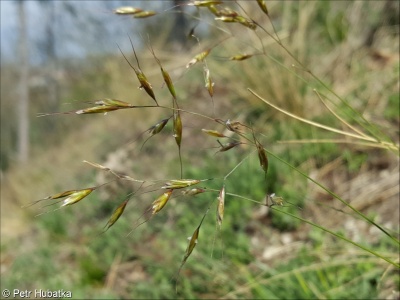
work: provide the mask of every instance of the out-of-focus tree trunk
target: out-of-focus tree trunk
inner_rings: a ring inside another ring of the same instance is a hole
[[[58,84],[56,76],[57,68],[57,60],[55,48],[55,44],[56,44],[54,31],[56,19],[55,16],[55,9],[56,1],[44,1],[47,5],[47,13],[46,36],[46,45],[47,63],[46,82],[48,94],[48,99],[51,112],[52,111],[56,111],[58,108]]]
[[[187,2],[180,0],[173,0],[173,5],[176,6],[177,10],[181,11],[182,13],[176,14],[176,16],[173,27],[172,26],[172,31],[170,35],[171,40],[183,47],[186,48],[187,46],[187,38],[186,34],[188,33],[188,22],[184,14],[183,14],[184,7],[185,6],[181,5]]]
[[[25,3],[24,1],[18,1],[19,40],[18,45],[19,50],[18,52],[19,56],[20,74],[18,89],[17,114],[18,132],[17,157],[19,162],[23,163],[27,161],[29,156],[29,117],[28,113],[29,97],[29,89],[28,80],[29,72],[28,43],[28,39],[26,22]]]

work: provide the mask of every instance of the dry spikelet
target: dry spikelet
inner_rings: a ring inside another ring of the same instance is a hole
[[[203,193],[207,190],[200,188],[194,188],[190,189],[182,191],[182,194],[186,196],[194,196],[201,193]]]
[[[172,188],[164,193],[152,203],[152,213],[153,215],[157,213],[165,206],[171,195],[173,191]]]
[[[217,215],[217,220],[219,227],[221,227],[223,219],[224,213],[225,194],[225,184],[220,191],[218,198]]]
[[[264,0],[257,0],[257,2],[259,6],[266,15],[268,16],[269,14],[267,7],[267,6]]]
[[[123,202],[115,209],[107,223],[104,227],[105,228],[103,232],[105,232],[112,226],[113,226],[123,213],[127,204],[129,200],[126,200]]]
[[[228,130],[232,131],[233,132],[237,132],[240,128],[241,127],[245,127],[245,125],[237,121],[231,122],[229,118],[225,123],[226,126]]]
[[[179,180],[171,180],[165,183],[165,186],[161,187],[164,189],[178,189],[185,188],[199,183],[203,180],[185,179],[181,179]]]
[[[106,171],[110,171],[110,168],[106,167],[96,163],[91,162],[84,160],[83,162],[88,164],[96,168]]]
[[[253,137],[257,150],[261,168],[262,168],[266,176],[268,169],[268,159],[265,151],[264,148],[258,140],[257,140],[253,130]]]
[[[136,13],[142,12],[142,9],[133,7],[125,6],[117,8],[112,11],[116,14],[125,15],[138,14]]]
[[[153,16],[157,14],[155,11],[141,11],[143,12],[139,12],[133,15],[134,18],[145,18]]]
[[[214,130],[202,129],[203,132],[209,135],[216,137],[226,137],[225,135],[219,132]]]
[[[228,144],[221,144],[219,140],[216,141],[220,144],[221,147],[220,148],[215,154],[220,152],[224,152],[229,150],[243,143],[241,142],[237,142],[237,141],[226,143]]]
[[[194,1],[187,4],[189,6],[204,7],[208,7],[224,3],[222,1],[210,0],[204,0],[202,1]]]
[[[265,174],[267,173],[268,169],[268,159],[265,151],[262,145],[257,141],[256,140],[256,145],[258,153],[260,164],[261,168],[264,170]]]
[[[242,55],[236,55],[229,58],[229,60],[240,61],[242,61],[252,57],[254,55],[248,54],[244,54]]]

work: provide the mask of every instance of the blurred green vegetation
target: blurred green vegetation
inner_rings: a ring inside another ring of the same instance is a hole
[[[105,233],[100,234],[112,212],[138,185],[111,185],[94,192],[80,203],[33,218],[36,210],[26,209],[22,233],[13,233],[6,221],[1,225],[12,233],[1,245],[3,270],[1,288],[71,290],[74,298],[172,299],[181,298],[277,299],[344,298],[360,299],[388,297],[399,292],[399,282],[396,271],[380,260],[276,210],[227,194],[223,224],[220,231],[216,223],[216,198],[223,184],[222,178],[244,161],[226,180],[226,192],[265,203],[265,193],[275,193],[291,203],[281,210],[332,226],[327,228],[346,234],[356,229],[355,237],[364,245],[381,252],[394,260],[398,257],[398,249],[384,237],[374,235],[372,229],[358,230],[359,220],[337,205],[325,194],[315,192],[305,178],[270,156],[266,182],[256,152],[250,153],[248,145],[215,155],[216,140],[202,135],[201,128],[213,129],[215,124],[183,116],[185,126],[182,150],[185,178],[214,179],[198,185],[207,188],[206,192],[193,197],[182,197],[177,191],[161,212],[126,236],[138,223],[145,209],[160,195],[161,191],[134,195],[118,222]],[[305,75],[299,79],[289,67],[293,60],[274,44],[265,46],[272,60],[260,55],[243,62],[220,61],[222,57],[254,50],[260,39],[241,27],[234,37],[214,49],[207,62],[216,85],[214,101],[221,118],[236,118],[255,127],[264,146],[307,173],[326,181],[329,186],[340,189],[346,182],[356,179],[361,170],[375,169],[374,159],[385,158],[390,164],[397,161],[384,150],[366,150],[357,146],[334,143],[318,143],[286,144],[281,141],[317,138],[334,139],[332,132],[324,132],[286,117],[248,94],[247,87],[252,88],[284,109],[332,127],[343,125],[318,100],[312,89],[321,85]],[[139,134],[167,115],[154,110],[113,112],[105,116],[61,116],[35,119],[31,128],[35,159],[26,166],[12,166],[15,129],[4,109],[12,109],[12,103],[2,101],[2,130],[10,140],[10,144],[2,144],[1,165],[8,179],[2,183],[2,198],[20,204],[64,190],[87,187],[111,178],[99,176],[101,171],[83,167],[80,162],[85,159],[100,163],[108,162],[137,179],[156,179],[175,178],[179,171],[177,149],[171,136],[171,124],[167,125],[168,132],[155,136],[139,151],[141,139],[132,144]],[[398,39],[398,33],[383,21],[392,13],[376,2],[352,3],[338,1],[304,2],[268,2],[273,21],[287,46],[334,89],[338,89],[351,104],[381,127],[390,138],[397,139],[399,122],[398,91],[398,62],[382,64],[369,55],[370,46],[354,41],[357,35],[367,37],[369,29],[379,30],[376,40],[396,54],[399,49],[388,42]],[[147,103],[144,94],[138,94],[136,78],[120,56],[99,57],[81,63],[71,69],[62,87],[62,102],[78,101],[59,106],[59,111],[69,111],[106,95],[133,103]],[[201,66],[173,75],[182,108],[195,111],[203,109],[208,116],[212,114],[211,99],[207,96]],[[149,78],[163,102],[171,101],[158,76],[159,68],[143,48],[138,54]],[[179,58],[154,46],[157,55],[170,69],[183,66],[205,46],[205,37],[200,46]],[[200,231],[198,244],[182,269],[177,286],[175,279],[190,237],[212,203]],[[30,113],[46,112],[46,104],[38,90]],[[264,23],[268,21],[255,4],[248,1],[242,6]],[[334,103],[340,114],[349,123],[352,119],[343,103]],[[371,210],[380,221],[390,215]],[[346,227],[344,215],[355,222]],[[15,79],[11,75],[2,81],[2,85]],[[7,210],[20,210],[11,204]],[[215,38],[208,45],[212,45],[221,39]],[[341,166],[332,164],[340,158]],[[228,29],[230,24],[217,24]],[[157,33],[153,26],[148,33]],[[341,178],[332,176],[335,170]],[[210,29],[209,37],[216,33]]]

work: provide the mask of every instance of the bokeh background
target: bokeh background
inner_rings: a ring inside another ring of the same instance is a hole
[[[152,105],[152,101],[139,87],[136,77],[118,49],[118,44],[132,64],[136,66],[129,39],[133,41],[141,67],[152,84],[160,103],[170,107],[171,99],[160,75],[159,67],[146,46],[150,42],[164,68],[171,73],[181,108],[208,116],[236,120],[254,126],[263,145],[348,201],[356,208],[399,237],[399,153],[353,143],[287,143],[288,140],[337,138],[333,134],[299,122],[278,112],[250,94],[248,88],[296,115],[340,129],[346,129],[317,98],[313,90],[323,88],[304,71],[292,66],[294,60],[265,32],[251,30],[239,24],[217,22],[206,8],[197,9],[178,1],[1,1],[1,288],[27,290],[70,290],[75,299],[177,298],[297,298],[376,298],[399,299],[398,270],[381,260],[310,225],[249,200],[264,202],[266,189],[256,152],[246,144],[226,152],[215,154],[218,149],[217,141],[201,132],[202,128],[224,131],[224,127],[205,118],[183,113],[182,159],[185,178],[216,178],[202,185],[212,191],[193,197],[174,196],[163,210],[128,236],[145,210],[160,194],[158,190],[133,197],[119,221],[104,234],[99,235],[113,211],[139,185],[120,182],[106,185],[78,204],[38,216],[43,210],[36,206],[21,208],[31,202],[59,192],[98,185],[113,179],[112,175],[84,164],[83,160],[99,163],[119,172],[143,180],[175,179],[179,177],[179,156],[170,125],[140,148],[147,135],[139,134],[169,115],[171,111],[160,109],[125,110],[96,115],[65,114],[37,117],[40,113],[71,111],[88,106],[88,101],[104,98],[114,98],[140,105]],[[392,1],[267,1],[270,17],[280,38],[289,51],[382,132],[382,138],[399,142],[399,2]],[[400,249],[375,227],[356,217],[335,199],[277,160],[271,157],[266,188],[294,205],[281,208],[343,235],[398,262]],[[177,295],[174,280],[187,247],[187,239],[198,226],[211,201],[217,197],[224,177],[243,160],[226,181],[226,191],[245,198],[227,196],[224,221],[220,231],[216,225],[214,202],[202,225],[198,244],[180,273]],[[204,49],[213,49],[206,61],[215,85],[213,100],[204,86],[203,64],[187,69],[185,64]],[[239,1],[241,8],[272,34],[274,29],[255,1]],[[139,19],[114,14],[113,9],[122,6],[132,6],[159,12],[151,18]],[[260,52],[262,42],[266,53],[241,62],[226,60],[232,55]],[[232,0],[220,6],[243,12]],[[338,104],[334,109],[345,117],[347,108]],[[189,36],[192,29],[198,39]]]

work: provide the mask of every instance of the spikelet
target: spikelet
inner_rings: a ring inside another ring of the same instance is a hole
[[[220,144],[221,147],[220,148],[215,154],[220,152],[224,152],[229,150],[241,144],[244,144],[241,142],[236,142],[238,141],[230,142],[225,144],[221,144],[219,140],[216,141]]]
[[[127,204],[129,200],[126,200],[120,204],[114,211],[104,228],[105,228],[103,232],[105,232],[112,226],[113,226],[123,213]]]
[[[62,203],[61,207],[72,205],[80,201],[91,193],[94,189],[92,188],[87,188],[89,189],[85,189],[77,191],[71,194],[70,196],[63,200],[63,205]]]
[[[136,14],[143,11],[141,10],[143,9],[133,7],[125,6],[117,8],[112,11],[116,14],[123,15],[132,15]]]
[[[152,203],[152,213],[153,215],[159,212],[166,204],[170,198],[171,195],[173,191],[172,188],[164,193]]]
[[[72,202],[73,199],[78,199],[74,203],[75,203],[87,196],[90,192],[94,190],[96,188],[87,188],[89,189],[74,190],[70,190],[55,194],[35,201],[27,205],[21,207],[28,207],[40,202],[47,200],[59,199],[64,197],[71,196],[62,201],[64,201],[64,202],[68,199],[70,199],[66,202]],[[65,204],[62,206],[73,204],[73,203],[69,203],[71,204]],[[77,198],[81,197],[80,199]]]
[[[181,263],[178,271],[176,277],[176,292],[177,290],[177,285],[180,272],[189,257],[193,251],[198,242],[198,240],[200,228],[210,208],[209,206],[207,210],[205,213],[202,218],[200,223],[193,233],[191,237],[187,238],[189,239],[189,243],[186,249],[183,259]]]
[[[202,1],[198,0],[200,1],[194,1],[187,4],[189,6],[204,7],[208,7],[224,3],[222,1],[210,0],[204,0]]]
[[[165,183],[165,186],[161,187],[164,189],[178,189],[185,188],[199,183],[203,180],[187,179],[181,179],[179,180],[171,180]]]
[[[189,189],[182,191],[182,195],[187,196],[194,196],[201,193],[203,193],[207,190],[200,188],[191,188],[193,189]]]
[[[216,7],[215,5],[211,5],[209,6],[208,7],[209,11],[214,14],[214,15],[218,17],[220,16],[220,12],[219,11]]]
[[[203,132],[211,136],[216,137],[226,137],[225,135],[219,132],[214,130],[202,129]]]
[[[188,68],[194,65],[199,62],[203,61],[209,54],[211,51],[211,49],[208,49],[198,54],[191,59],[186,66],[186,68]]]
[[[99,100],[94,103],[98,105],[117,107],[120,108],[127,108],[136,107],[131,104],[130,103],[119,100],[107,98],[104,99],[100,100]]]
[[[224,184],[222,188],[220,191],[218,198],[217,214],[217,218],[218,226],[221,228],[222,223],[224,214],[225,193],[225,186]]]
[[[229,58],[229,60],[238,61],[242,61],[252,57],[254,55],[248,54],[244,54],[242,55],[236,55]]]
[[[214,90],[213,88],[215,83],[211,81],[210,72],[208,68],[205,68],[204,70],[205,86],[207,89],[211,98],[212,96],[213,98]]]
[[[253,136],[254,142],[256,146],[258,154],[260,165],[266,176],[268,169],[268,159],[265,151],[264,148],[258,140],[257,140],[253,130]]]
[[[268,11],[267,6],[264,0],[257,0],[257,2],[259,6],[266,15],[269,16],[269,12]]]
[[[158,103],[155,96],[154,92],[150,83],[147,79],[140,67],[138,58],[137,57],[131,38],[129,36],[129,38],[131,45],[133,51],[138,65],[137,69],[131,64],[124,54],[119,46],[120,45],[117,45],[120,51],[124,58],[132,69],[133,69],[141,85],[140,85],[139,89],[144,89],[149,96],[154,100],[158,107]]]
[[[141,11],[143,12],[139,12],[133,15],[134,18],[145,18],[153,16],[157,14],[155,11]]]

